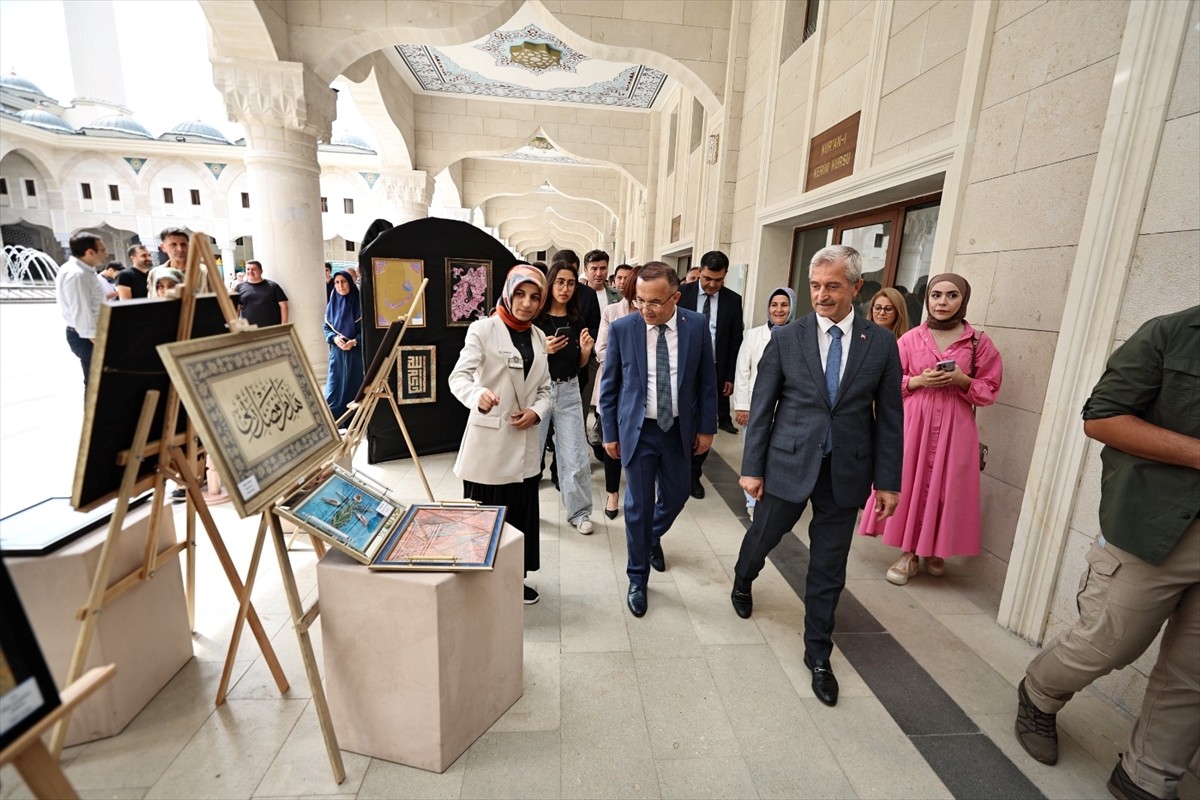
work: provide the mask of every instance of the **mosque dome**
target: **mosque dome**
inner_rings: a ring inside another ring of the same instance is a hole
[[[97,119],[83,128],[88,131],[93,130],[124,135],[135,136],[141,138],[153,138],[149,131],[132,117],[120,115],[113,115]]]
[[[15,74],[6,75],[0,76],[0,87],[13,91],[28,94],[35,94],[44,97],[49,97],[39,87],[32,82]]]
[[[17,116],[26,124],[36,127],[61,133],[73,134],[77,131],[61,118],[54,114],[40,109],[27,109],[17,112]]]
[[[198,120],[182,122],[158,138],[165,140],[178,140],[178,137],[185,137],[184,141],[214,142],[224,144],[230,144],[229,140],[215,127]]]
[[[343,130],[334,132],[326,146],[330,147],[343,148],[347,148],[373,154],[376,152],[363,138],[355,134]]]

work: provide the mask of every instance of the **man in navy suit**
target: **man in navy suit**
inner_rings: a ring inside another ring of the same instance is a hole
[[[763,567],[768,553],[796,523],[810,501],[814,510],[810,528],[810,558],[805,587],[805,666],[811,670],[814,694],[827,705],[835,705],[839,688],[830,665],[835,610],[845,582],[846,565],[857,513],[875,485],[876,507],[865,510],[883,520],[894,513],[901,484],[903,435],[900,362],[894,334],[853,313],[852,300],[862,285],[862,257],[852,247],[837,245],[819,250],[810,263],[810,292],[814,312],[774,331],[758,367],[744,447],[741,488],[760,501],[739,552],[731,598],[736,614],[747,619],[752,613],[751,584]]]
[[[709,251],[702,256],[698,281],[681,286],[680,306],[703,314],[712,340],[716,367],[718,398],[718,428],[734,435],[739,431],[733,424],[730,409],[730,398],[733,391],[736,363],[743,336],[744,323],[741,295],[723,285],[730,265],[728,257],[722,251]],[[704,499],[705,491],[701,482],[702,468],[708,453],[693,455],[691,470],[691,495],[698,499]]]
[[[650,568],[665,572],[666,564],[660,540],[676,519],[688,497],[691,454],[707,452],[716,431],[716,376],[711,341],[704,316],[677,306],[680,295],[678,276],[663,262],[649,262],[641,268],[634,302],[641,314],[630,314],[612,322],[600,386],[600,409],[605,452],[625,467],[628,483],[625,505],[629,586],[627,604],[635,617],[642,617],[647,611],[647,582]]]

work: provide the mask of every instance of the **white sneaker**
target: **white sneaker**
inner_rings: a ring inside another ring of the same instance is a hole
[[[593,531],[593,525],[589,517],[585,516],[575,525],[581,534],[590,535]]]

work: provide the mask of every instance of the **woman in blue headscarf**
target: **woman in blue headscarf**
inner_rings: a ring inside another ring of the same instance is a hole
[[[343,270],[335,273],[333,277],[333,290],[328,299],[324,327],[325,338],[330,347],[329,367],[325,393],[325,398],[336,420],[346,413],[348,403],[354,399],[364,379],[364,364],[360,340],[362,333],[362,316],[359,290],[349,273]]]
[[[736,423],[744,432],[749,419],[750,403],[757,373],[757,366],[769,341],[773,329],[789,323],[794,319],[796,304],[796,293],[788,287],[778,287],[768,297],[767,323],[751,329],[745,333],[739,352],[736,365],[732,406]],[[752,520],[756,500],[746,493],[747,514]]]

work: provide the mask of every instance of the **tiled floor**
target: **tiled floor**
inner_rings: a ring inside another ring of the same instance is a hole
[[[802,604],[793,586],[804,557],[804,521],[756,583],[754,618],[737,619],[729,604],[730,575],[745,524],[744,508],[733,483],[741,439],[722,432],[707,470],[708,498],[689,503],[664,543],[669,570],[651,575],[648,616],[635,620],[625,608],[623,517],[611,522],[596,510],[596,533],[585,538],[565,522],[556,491],[545,481],[542,491],[542,570],[531,577],[543,600],[525,610],[524,696],[441,776],[343,751],[347,776],[339,786],[331,777],[273,556],[265,554],[254,600],[292,685],[284,697],[277,691],[251,637],[243,637],[227,704],[214,709],[213,697],[237,604],[206,543],[199,547],[200,588],[194,658],[119,736],[68,749],[63,756],[67,774],[84,797],[140,798],[401,797],[641,797],[892,798],[998,797],[1099,798],[1132,721],[1101,697],[1084,692],[1061,712],[1062,757],[1057,767],[1044,767],[1025,755],[1012,735],[1016,685],[1035,649],[995,625],[997,596],[972,577],[972,564],[952,562],[946,578],[919,577],[906,587],[887,585],[882,576],[895,554],[872,539],[856,539],[833,663],[843,689],[836,709],[815,700],[802,661]],[[70,440],[78,414],[73,372],[44,398],[31,388],[16,392],[11,381],[35,373],[36,352],[24,357],[0,356],[4,450],[25,431],[11,416],[36,406],[60,414],[58,427],[43,434]],[[257,520],[239,520],[229,507],[212,510],[241,570],[248,562]],[[410,461],[367,466],[363,447],[357,467],[394,487],[399,498],[423,496]],[[458,496],[462,486],[451,473],[452,454],[421,459],[438,497]],[[305,541],[291,553],[302,593],[310,603],[316,592],[314,556]],[[29,796],[10,766],[0,772],[0,800]],[[68,354],[51,339],[42,356],[78,370]],[[27,320],[5,308],[0,314],[0,331]],[[594,498],[603,498],[599,466],[593,472]],[[19,482],[18,468],[7,459],[3,473]],[[312,629],[320,659],[320,625]]]

